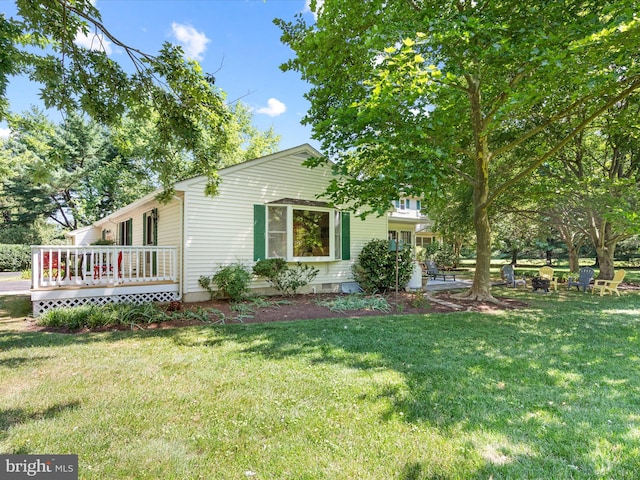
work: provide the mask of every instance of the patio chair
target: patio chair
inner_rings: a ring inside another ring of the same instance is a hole
[[[571,289],[572,286],[577,286],[575,287],[579,290],[581,286],[584,293],[587,289],[591,281],[595,274],[594,270],[589,267],[584,267],[579,270],[578,279],[569,275],[567,285],[568,289]]]
[[[605,293],[610,294],[616,293],[619,297],[620,295],[618,288],[619,284],[621,283],[624,278],[625,274],[625,270],[619,270],[614,272],[614,276],[612,280],[601,280],[596,279],[593,286],[592,291],[592,295],[598,289],[602,297]]]
[[[506,283],[508,287],[516,288],[520,285],[526,287],[526,280],[524,277],[520,279],[516,278],[514,270],[512,264],[507,264],[502,267],[501,274],[502,278]]]
[[[442,276],[443,281],[446,281],[446,275],[453,277],[453,281],[456,281],[455,274],[448,274],[439,271],[437,264],[432,260],[428,260],[425,265],[426,267],[426,276],[431,277],[434,281],[437,276]]]
[[[98,264],[94,265],[94,279],[96,279],[103,276],[107,276],[109,274],[113,274],[113,264],[108,264],[104,263],[102,264]],[[117,265],[118,277],[122,279],[122,267],[123,251],[119,251],[117,258]]]
[[[554,273],[553,268],[548,266],[544,266],[539,269],[538,276],[542,279],[549,280],[549,287],[557,291],[557,278],[554,277]]]
[[[48,252],[43,252],[42,257],[42,277],[50,277],[53,279],[57,279],[59,275],[61,267],[60,264],[60,254],[57,252],[52,253]]]

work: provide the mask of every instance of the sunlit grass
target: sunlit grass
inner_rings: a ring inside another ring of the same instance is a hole
[[[389,316],[282,323],[216,326],[205,325],[172,330],[68,335],[36,333],[17,328],[0,330],[0,450],[4,453],[78,453],[81,479],[147,478],[264,479],[480,479],[495,478],[578,479],[639,479],[640,417],[637,404],[640,397],[640,295],[625,293],[620,297],[601,297],[569,290],[544,294],[504,288],[493,292],[529,303],[526,308],[490,315],[464,312],[414,316]],[[15,310],[0,299],[0,319]]]

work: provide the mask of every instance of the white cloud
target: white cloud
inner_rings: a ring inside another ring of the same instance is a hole
[[[9,128],[0,128],[0,139],[4,139],[9,138],[11,132]]]
[[[207,45],[211,40],[207,38],[205,34],[196,30],[195,28],[189,25],[184,25],[173,22],[171,26],[173,35],[176,38],[183,48],[187,57],[197,60],[202,60],[203,56],[201,55],[205,52]]]
[[[304,13],[312,13],[316,21],[317,19],[319,14],[320,14],[324,4],[324,0],[317,0],[316,3],[316,10],[312,11],[310,6],[311,0],[305,0],[305,6],[303,12]]]
[[[269,116],[274,117],[278,116],[282,114],[286,111],[286,105],[278,100],[274,98],[270,98],[267,102],[268,107],[257,108],[256,113],[260,114],[264,114]]]
[[[91,50],[98,51],[102,51],[109,55],[112,53],[112,43],[104,38],[104,35],[95,33],[90,33],[86,34],[80,30],[76,34],[74,42],[78,45],[86,49]]]

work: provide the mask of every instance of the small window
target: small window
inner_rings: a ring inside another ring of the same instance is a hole
[[[143,215],[143,245],[155,245],[157,242],[157,226],[158,216],[157,209],[153,209]]]
[[[117,243],[120,245],[132,245],[132,219],[129,219],[123,222],[119,222],[118,227],[118,239]]]
[[[405,247],[409,247],[412,246],[412,232],[410,231],[401,231],[400,234],[400,239],[402,243]]]
[[[422,207],[421,206],[421,202],[420,200],[416,200],[416,210],[420,211]]]
[[[342,258],[342,233],[341,212],[335,210],[334,215],[334,234],[335,238],[334,241],[335,249],[334,258],[338,260]]]
[[[268,225],[267,229],[268,233],[268,257],[274,257],[287,258],[287,207],[274,206],[269,208],[267,221]]]

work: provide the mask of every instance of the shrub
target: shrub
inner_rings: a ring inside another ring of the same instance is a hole
[[[210,298],[210,300],[213,300],[215,294],[215,290],[213,289],[212,278],[209,276],[204,275],[199,277],[198,282],[201,287],[209,292]]]
[[[89,244],[91,245],[95,245],[99,246],[104,245],[114,245],[115,243],[115,241],[113,240],[103,239],[99,239]]]
[[[437,251],[433,256],[433,258],[437,265],[441,267],[456,267],[458,262],[456,254],[453,251],[449,245],[447,247]]]
[[[382,293],[396,288],[396,251],[390,251],[387,240],[372,240],[364,246],[357,261],[352,268],[354,277],[366,293]],[[413,263],[410,249],[406,248],[398,252],[398,288],[404,287],[410,279],[413,271]]]
[[[223,295],[227,297],[233,302],[237,302],[242,300],[248,291],[249,284],[251,279],[251,275],[248,269],[243,265],[239,263],[223,267],[212,276],[212,282],[217,286],[219,295]]]
[[[281,258],[272,258],[266,259],[258,260],[253,267],[253,273],[258,276],[266,277],[268,281],[270,281],[278,276],[280,273],[288,268],[285,260]]]
[[[13,272],[26,270],[31,268],[31,250],[28,245],[6,244],[0,244],[0,271],[8,271]]]
[[[182,318],[194,318],[204,322],[210,322],[209,314],[217,311],[200,309],[192,311],[167,313],[161,306],[152,303],[136,304],[117,304],[112,303],[103,305],[85,305],[74,307],[64,307],[53,309],[43,314],[37,321],[39,325],[57,328],[66,328],[70,330],[78,330],[84,328],[95,329],[110,326],[126,325],[132,327]]]
[[[293,268],[289,267],[284,259],[278,258],[268,259],[260,260],[253,266],[253,274],[265,277],[270,284],[284,295],[288,296],[296,294],[300,288],[310,283],[316,276],[320,270],[299,262]]]

